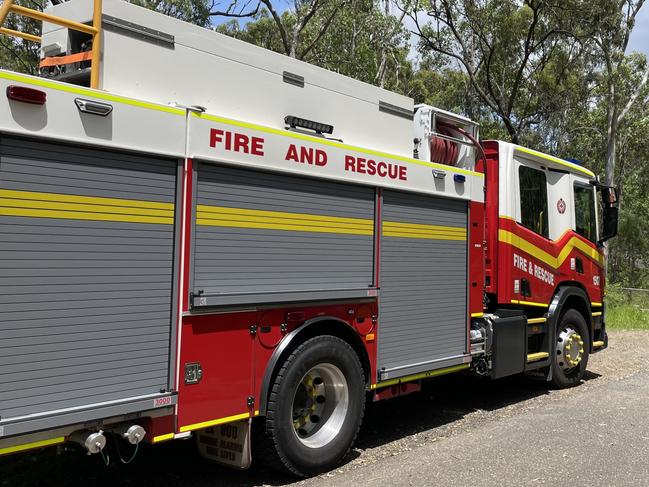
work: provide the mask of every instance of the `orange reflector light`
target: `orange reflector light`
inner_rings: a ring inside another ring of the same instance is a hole
[[[21,102],[33,104],[45,105],[47,96],[45,92],[31,88],[19,86],[11,85],[6,88],[6,95],[8,99]]]

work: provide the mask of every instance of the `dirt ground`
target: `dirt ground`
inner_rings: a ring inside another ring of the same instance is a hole
[[[558,391],[549,389],[547,385],[520,376],[492,382],[465,376],[448,376],[428,382],[422,393],[368,405],[365,419],[355,447],[339,469],[316,478],[298,482],[303,485],[328,484],[344,484],[346,479],[364,475],[398,455],[411,456],[418,451],[428,453],[437,442],[441,450],[444,443],[460,435],[468,435],[478,429],[546,408],[550,410],[576,396],[589,394],[596,398],[599,388],[605,396],[611,383],[625,380],[640,372],[649,371],[646,350],[649,346],[649,331],[615,331],[610,333],[610,349],[591,357],[587,377],[578,388]],[[202,487],[224,485],[256,486],[261,485],[287,485],[297,482],[295,478],[255,469],[244,472],[232,471],[206,462],[196,455],[193,440],[172,442],[154,447],[143,447],[132,464],[123,465],[111,454],[111,464],[107,468],[99,455],[87,456],[75,448],[54,448],[0,459],[0,487],[60,486],[64,487],[125,486],[158,487],[173,486]],[[472,445],[473,455],[479,455],[479,445]]]

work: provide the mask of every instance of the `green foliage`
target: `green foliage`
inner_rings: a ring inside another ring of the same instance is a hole
[[[649,330],[649,311],[644,311],[633,305],[622,305],[620,306],[612,306],[608,308],[606,316],[606,324],[608,329],[622,329],[629,330],[634,329]]]
[[[564,17],[547,1],[533,0],[522,2],[514,0],[436,0],[420,2],[413,17],[420,35],[419,48],[421,52],[465,73],[471,88],[469,97],[477,98],[482,106],[489,111],[489,118],[496,117],[507,131],[508,138],[517,143],[536,138],[533,133],[537,126],[549,117],[565,109],[582,90],[584,79],[578,41],[566,31]]]
[[[610,329],[640,329],[649,330],[649,292],[623,290],[619,284],[612,284],[608,286],[606,293],[606,301],[607,305],[606,314],[606,326]]]
[[[187,22],[202,26],[208,26],[210,22],[210,12],[213,2],[208,0],[128,0],[130,3],[138,5]]]
[[[413,67],[407,59],[408,49],[408,33],[396,17],[384,12],[374,0],[350,0],[345,8],[336,11],[338,3],[330,2],[319,10],[301,32],[296,52],[297,57],[312,64],[370,83],[379,84],[381,72],[385,72],[382,79],[384,88],[402,92],[408,92],[413,74]],[[285,53],[285,47],[275,21],[266,10],[261,10],[251,21],[242,26],[234,20],[217,27],[217,31],[277,52]],[[289,32],[294,28],[297,18],[293,11],[287,10],[282,15],[282,23]],[[327,25],[323,24],[335,13],[335,21]],[[381,71],[382,61],[385,55],[385,67]]]
[[[38,74],[39,49],[40,47],[38,44],[18,38],[6,36],[0,34],[0,67],[27,74]],[[10,14],[7,19],[3,27],[10,29],[35,35],[40,35],[40,22],[20,16]],[[16,0],[15,4],[31,8],[38,8],[40,3],[29,0]]]

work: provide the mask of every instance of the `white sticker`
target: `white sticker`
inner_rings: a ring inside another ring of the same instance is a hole
[[[167,397],[163,397],[155,398],[153,401],[153,407],[156,408],[161,407],[168,406],[172,405],[172,397],[170,396],[165,396]]]

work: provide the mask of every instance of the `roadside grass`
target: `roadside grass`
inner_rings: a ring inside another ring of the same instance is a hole
[[[634,330],[649,330],[649,293],[645,292],[631,291],[624,291],[619,285],[613,284],[607,287],[606,296],[606,323],[607,329]]]
[[[645,311],[631,304],[626,304],[620,305],[618,304],[607,307],[606,312],[606,326],[608,330],[649,330],[649,311]]]

